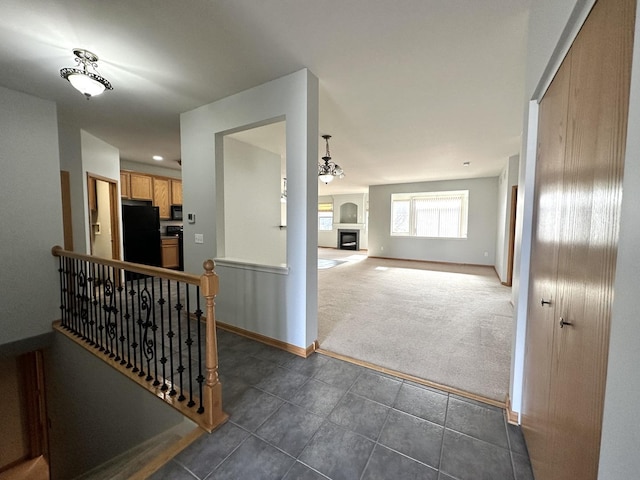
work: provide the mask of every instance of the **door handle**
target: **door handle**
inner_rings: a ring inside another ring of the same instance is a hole
[[[543,298],[542,297],[540,304],[541,302],[541,306],[544,307],[544,305],[551,305],[551,300],[546,300]]]
[[[573,323],[569,322],[566,322],[563,317],[560,317],[560,323],[559,321],[560,327],[561,328],[563,328],[565,326],[573,326]]]

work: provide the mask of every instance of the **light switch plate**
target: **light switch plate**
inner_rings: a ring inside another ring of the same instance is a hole
[[[195,243],[198,244],[203,244],[204,242],[203,234],[196,233],[195,236]]]

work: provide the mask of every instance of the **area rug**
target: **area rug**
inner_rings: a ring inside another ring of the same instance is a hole
[[[360,261],[348,261],[333,268],[319,270],[319,342],[321,348],[497,401],[504,402],[508,392],[513,322],[509,288],[501,285],[492,267],[464,266],[360,257]]]

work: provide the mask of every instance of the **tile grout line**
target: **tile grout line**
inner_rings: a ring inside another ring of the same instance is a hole
[[[442,438],[441,449],[439,457],[438,468],[438,478],[442,472],[442,461],[444,450],[444,444],[445,436],[447,428],[447,422],[449,410],[449,403],[451,398],[450,394],[447,394],[447,399],[445,413],[445,417],[443,423]]]

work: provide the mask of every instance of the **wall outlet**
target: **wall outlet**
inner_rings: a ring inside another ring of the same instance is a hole
[[[380,250],[383,251],[384,249],[383,245],[382,247],[381,245]]]
[[[198,244],[203,244],[204,242],[203,234],[196,233],[194,236],[195,236],[195,243]]]

